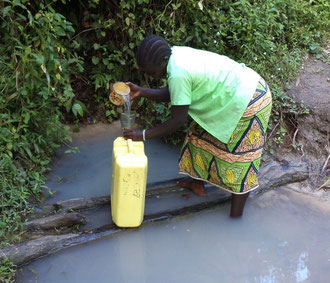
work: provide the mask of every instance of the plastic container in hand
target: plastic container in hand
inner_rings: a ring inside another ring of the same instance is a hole
[[[145,200],[147,176],[148,159],[144,152],[144,142],[136,142],[129,139],[127,140],[122,137],[118,137],[113,144],[112,176],[111,193],[111,206],[112,218],[115,224],[119,227],[137,227],[141,225],[144,216]]]
[[[121,128],[124,129],[132,129],[135,125],[135,120],[137,115],[136,112],[132,111],[129,113],[125,113],[125,112],[120,114],[120,118]]]

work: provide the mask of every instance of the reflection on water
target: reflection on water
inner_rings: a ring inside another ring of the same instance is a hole
[[[265,193],[248,200],[244,218],[233,220],[228,218],[229,204],[216,209],[160,223],[149,224],[138,229],[134,229],[84,245],[66,250],[35,262],[20,269],[17,282],[62,283],[87,283],[91,282],[140,283],[146,282],[157,283],[210,283],[214,282],[219,283],[234,283],[328,282],[330,275],[330,250],[328,239],[330,233],[329,212],[322,207],[323,203],[310,202],[305,196],[282,189]]]
[[[306,263],[308,260],[308,252],[302,252],[299,257],[298,262],[296,274],[296,281],[298,282],[302,282],[308,279],[309,275],[309,271],[307,266]]]
[[[276,272],[274,271],[276,271],[275,267],[271,266],[269,270],[268,269],[269,274],[267,275],[262,275],[259,277],[259,281],[256,277],[255,282],[266,283],[274,283],[278,281],[275,279],[279,277],[277,275],[276,277]]]

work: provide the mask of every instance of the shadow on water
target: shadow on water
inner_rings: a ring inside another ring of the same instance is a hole
[[[282,188],[249,198],[243,218],[234,220],[229,218],[229,204],[205,211],[157,223],[152,223],[137,229],[133,229],[83,245],[71,248],[36,261],[19,269],[18,282],[82,282],[114,282],[118,283],[125,282],[167,282],[207,282],[260,282],[264,283],[279,282],[327,282],[330,275],[330,247],[328,243],[328,235],[330,235],[330,210],[325,203],[287,189]]]

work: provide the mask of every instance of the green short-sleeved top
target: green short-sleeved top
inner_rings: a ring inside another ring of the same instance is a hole
[[[222,142],[227,143],[244,112],[256,89],[258,81],[260,77],[255,71],[225,56],[206,51],[185,47],[174,46],[167,66],[167,72],[169,89],[172,105],[190,105],[188,114],[203,128]]]

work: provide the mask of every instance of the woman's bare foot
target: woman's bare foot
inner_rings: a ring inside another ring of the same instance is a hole
[[[204,182],[200,180],[192,179],[188,179],[186,180],[178,181],[177,184],[179,186],[190,190],[196,194],[200,196],[206,196],[206,194],[204,186]]]

